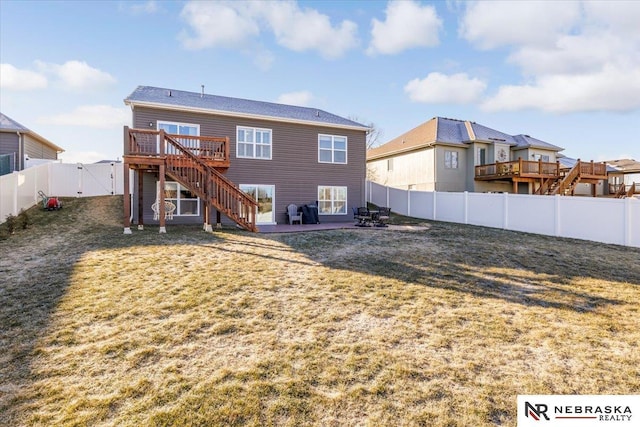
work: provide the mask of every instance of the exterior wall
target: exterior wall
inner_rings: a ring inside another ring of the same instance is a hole
[[[19,146],[19,141],[17,133],[13,132],[14,133],[6,132],[0,132],[0,154],[6,154],[17,153]]]
[[[433,191],[435,187],[435,166],[434,162],[435,154],[435,149],[433,147],[395,156],[392,161],[392,170],[389,170],[388,158],[371,161],[367,164],[368,172],[371,180],[392,187],[406,189],[412,189],[426,191]]]
[[[286,223],[286,206],[291,203],[298,205],[315,203],[318,197],[318,186],[347,186],[347,212],[343,215],[320,215],[320,222],[338,222],[351,221],[353,217],[351,207],[361,206],[365,199],[364,191],[366,162],[365,158],[366,136],[365,131],[348,130],[329,127],[298,124],[256,119],[231,117],[200,113],[164,110],[136,107],[133,112],[133,127],[156,129],[158,120],[165,121],[196,124],[200,125],[200,135],[213,136],[227,136],[230,140],[230,167],[225,173],[228,178],[236,184],[275,185],[274,203],[275,219],[276,223]],[[236,126],[243,126],[272,129],[272,160],[236,158]],[[318,134],[347,136],[347,164],[327,164],[318,162]],[[145,211],[147,206],[152,217],[150,206],[155,200],[155,186],[150,190],[154,193],[147,195],[149,183],[145,182],[145,198],[152,197],[150,204],[145,201]]]
[[[24,155],[34,158],[57,160],[57,152],[50,147],[36,140],[28,135],[25,135],[24,140]]]
[[[466,190],[466,179],[468,167],[468,162],[467,157],[468,149],[465,147],[441,146],[435,146],[435,191],[453,191],[457,192]],[[446,151],[453,151],[458,153],[458,168],[445,168],[445,156]],[[469,162],[473,163],[473,159]]]

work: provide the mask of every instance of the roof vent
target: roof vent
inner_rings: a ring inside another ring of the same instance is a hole
[[[172,93],[170,89],[168,92],[168,96],[171,97],[172,95]]]
[[[316,117],[320,117],[320,115],[319,111],[316,111]]]
[[[201,86],[201,98],[203,98],[204,94],[204,87],[206,86],[202,85]]]

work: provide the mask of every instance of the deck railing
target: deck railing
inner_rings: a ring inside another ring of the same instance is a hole
[[[515,161],[501,162],[490,164],[475,166],[475,178],[481,178],[504,177],[513,176],[542,177],[554,177],[560,175],[560,166],[558,162],[554,163],[538,161],[529,161],[521,159]]]
[[[195,156],[208,162],[220,162],[222,167],[225,163],[228,167],[229,157],[229,138],[225,137],[196,136],[186,135],[166,134],[177,142],[186,150]],[[130,128],[128,142],[124,148],[124,155],[160,156],[164,155],[179,154],[176,149],[168,145],[165,140],[160,138],[160,134],[165,131],[159,130],[136,129]]]

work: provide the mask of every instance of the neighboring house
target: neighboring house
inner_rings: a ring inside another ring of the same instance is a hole
[[[38,159],[57,160],[58,154],[63,152],[64,150],[38,134],[5,115],[0,112],[0,175],[16,171],[23,170],[26,166],[26,162],[30,159]]]
[[[566,169],[558,162],[562,148],[527,135],[510,135],[473,122],[439,117],[435,117],[390,141],[367,151],[367,178],[381,184],[398,188],[431,191],[507,192],[525,194],[572,194],[579,182],[595,185],[607,177],[604,164],[591,164],[577,161],[574,169]]]
[[[609,176],[608,184],[610,194],[617,195],[618,197],[627,196],[627,197],[640,194],[640,162],[632,159],[605,160],[609,170],[608,176]]]
[[[135,224],[159,223],[163,232],[165,216],[155,212],[168,201],[176,207],[171,218],[173,223],[204,223],[207,229],[214,220],[219,224],[223,215],[246,229],[255,230],[262,224],[288,223],[286,209],[291,202],[299,206],[317,204],[320,222],[341,222],[352,220],[351,207],[363,205],[365,198],[366,138],[368,127],[342,117],[317,109],[145,86],[140,86],[123,101],[132,108],[132,129],[125,128],[124,153],[125,181],[129,176],[128,170],[135,170],[132,211],[127,211],[129,204],[125,203],[125,233],[129,214]],[[125,201],[129,187],[125,182]]]

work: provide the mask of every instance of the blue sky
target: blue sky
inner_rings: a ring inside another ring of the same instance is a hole
[[[436,116],[468,120],[511,134],[526,134],[564,148],[563,154],[585,160],[640,159],[640,2],[632,1],[504,1],[477,2],[441,1],[214,1],[71,1],[1,0],[0,5],[0,111],[67,150],[60,156],[64,162],[91,162],[122,157],[122,126],[130,124],[130,112],[123,101],[139,84],[199,92],[205,84],[205,93],[315,107],[373,125],[380,131],[379,143],[385,142]]]

